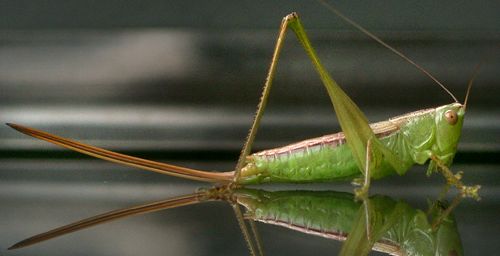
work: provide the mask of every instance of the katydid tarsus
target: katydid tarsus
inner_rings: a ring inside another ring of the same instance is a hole
[[[312,46],[297,14],[293,13],[286,16],[282,21],[271,63],[254,120],[234,171],[224,172],[201,171],[143,159],[113,152],[67,139],[34,129],[15,124],[7,124],[23,133],[94,157],[155,172],[201,181],[224,184],[232,188],[250,184],[277,182],[305,183],[352,179],[363,184],[356,191],[356,198],[365,198],[368,192],[371,178],[377,179],[392,174],[403,175],[412,165],[429,163],[428,174],[437,171],[443,173],[448,185],[457,187],[461,196],[479,199],[478,192],[480,186],[464,186],[461,181],[461,173],[454,174],[449,168],[457,149],[457,145],[460,137],[468,96],[473,78],[469,83],[466,99],[461,105],[447,89],[425,70],[391,47],[344,16],[334,9],[335,13],[415,66],[435,81],[452,96],[455,102],[435,108],[420,110],[370,125],[367,118],[359,108],[331,77],[321,63]],[[288,29],[294,33],[312,62],[326,89],[338,118],[342,132],[307,140],[279,148],[251,153],[251,148],[264,112],[275,74],[278,60]],[[246,228],[242,226],[247,241],[250,236]],[[235,208],[236,215],[241,215],[240,208]]]

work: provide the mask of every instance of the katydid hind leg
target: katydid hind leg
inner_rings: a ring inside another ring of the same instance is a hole
[[[377,170],[382,159],[386,159],[395,170],[399,173],[404,173],[405,166],[401,159],[400,159],[377,138],[369,125],[368,120],[364,114],[352,100],[332,78],[321,63],[301,23],[297,14],[292,14],[288,16],[288,23],[300,42],[311,60],[323,83],[327,91],[340,124],[358,167],[361,172],[365,172],[367,163],[371,165],[370,169],[373,171],[367,177],[374,176],[373,172]],[[368,143],[371,139],[370,161],[366,162]]]
[[[367,197],[361,199],[363,204],[360,204],[356,214],[352,221],[352,225],[348,233],[346,241],[344,242],[340,251],[338,255],[344,256],[351,255],[368,255],[372,248],[375,241],[373,236],[374,216],[373,206],[370,202],[371,199]]]
[[[251,219],[249,219],[248,222],[249,225],[257,248],[256,247],[257,251],[258,249],[259,255],[264,255],[263,245],[262,240],[258,231],[255,221]]]
[[[366,144],[369,138],[375,137],[366,117],[360,109],[331,77],[322,64],[313,47],[303,27],[297,14],[292,14],[286,17],[289,17],[289,26],[294,32],[302,46],[306,52],[319,75],[327,91],[338,119],[342,130],[346,136],[347,143],[351,150],[357,165],[362,173],[365,169]]]
[[[288,22],[286,16],[282,22],[279,31],[274,51],[271,62],[262,92],[262,93],[251,128],[250,129],[243,147],[240,154],[237,164],[235,168],[235,173],[233,178],[233,182],[237,183],[240,175],[241,170],[245,165],[247,156],[251,153],[251,149],[260,124],[261,119],[262,119],[272,85],[273,80],[276,72],[276,68],[278,63],[278,59],[282,48],[288,26]]]
[[[254,256],[263,255],[262,247],[260,243],[261,242],[259,237],[257,233],[255,233],[256,231],[256,227],[250,225],[250,231],[249,229],[242,214],[240,206],[236,203],[232,203],[232,207],[235,213],[236,218],[239,226],[251,255]]]
[[[310,58],[319,74],[329,94],[340,122],[342,129],[346,134],[346,137],[350,137],[354,138],[359,137],[360,139],[348,139],[349,144],[355,144],[353,152],[358,162],[359,169],[365,170],[364,162],[366,143],[370,137],[375,137],[370,127],[366,118],[356,105],[342,90],[330,76],[320,62],[313,49],[296,13],[291,13],[283,18],[280,28],[274,52],[260,101],[257,108],[256,114],[238,161],[236,167],[233,181],[237,182],[241,169],[244,165],[247,157],[250,153],[252,145],[266,105],[274,76],[279,57],[286,35],[287,29],[291,28],[296,35],[298,39],[302,44],[304,49]],[[348,136],[347,133],[352,134]]]
[[[373,151],[371,155],[371,160],[372,170],[376,170],[381,159],[385,157],[389,162],[399,173],[402,165],[400,160],[376,138],[370,126],[366,117],[359,108],[331,77],[321,63],[315,52],[301,23],[296,13],[291,13],[284,18],[281,25],[273,56],[262,94],[253,123],[235,169],[233,181],[236,184],[239,178],[241,169],[245,164],[247,156],[250,154],[251,148],[267,102],[279,57],[286,34],[287,29],[291,28],[311,60],[321,79],[329,95],[342,129],[358,166],[361,172],[366,171],[366,151],[368,140],[373,137],[372,145]]]

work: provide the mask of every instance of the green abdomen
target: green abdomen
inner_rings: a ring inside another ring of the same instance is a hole
[[[299,183],[322,182],[341,180],[348,180],[361,175],[361,172],[356,164],[350,149],[342,140],[338,139],[337,141],[331,141],[327,143],[320,143],[310,146],[303,142],[280,149],[269,150],[257,153],[250,156],[247,166],[242,169],[241,183],[246,184],[253,184],[271,182],[282,182]],[[380,169],[376,178],[395,173],[392,167],[387,163],[383,161]],[[382,143],[389,147],[394,146],[394,140],[397,139],[397,133],[380,139]],[[326,137],[311,140],[319,140]]]

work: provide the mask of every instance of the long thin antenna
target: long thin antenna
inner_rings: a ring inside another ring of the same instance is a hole
[[[473,72],[473,74],[468,83],[466,95],[464,101],[463,107],[465,112],[469,96],[470,91],[473,83],[475,79],[479,72],[482,62],[478,63],[480,64],[477,64]]]
[[[346,22],[350,24],[365,34],[397,55],[414,66],[423,73],[436,83],[445,91],[452,97],[455,102],[458,102],[457,98],[438,80],[432,75],[427,71],[408,57],[386,43],[378,37],[365,29],[360,25],[343,14],[331,4],[326,2],[323,0],[317,0],[322,4],[328,9],[339,17]]]

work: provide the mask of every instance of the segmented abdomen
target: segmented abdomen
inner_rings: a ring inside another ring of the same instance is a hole
[[[337,133],[293,144],[285,147],[263,151],[251,155],[248,159],[248,164],[242,170],[241,183],[246,184],[250,184],[272,182],[286,182],[299,183],[324,182],[338,180],[348,180],[361,175],[359,168],[356,163],[342,133]],[[390,148],[400,147],[401,143],[398,132],[377,134],[382,142]],[[380,168],[374,178],[385,176],[395,172],[391,166],[386,162],[382,161]]]
[[[350,150],[345,143],[345,140],[342,133],[329,135],[293,144],[286,147],[259,152],[254,154],[249,157],[249,163],[241,172],[252,171],[248,169],[254,169],[258,170],[257,174],[247,178],[247,183],[282,182],[295,182],[300,183],[326,181],[346,179],[360,174],[359,170],[355,163]]]

